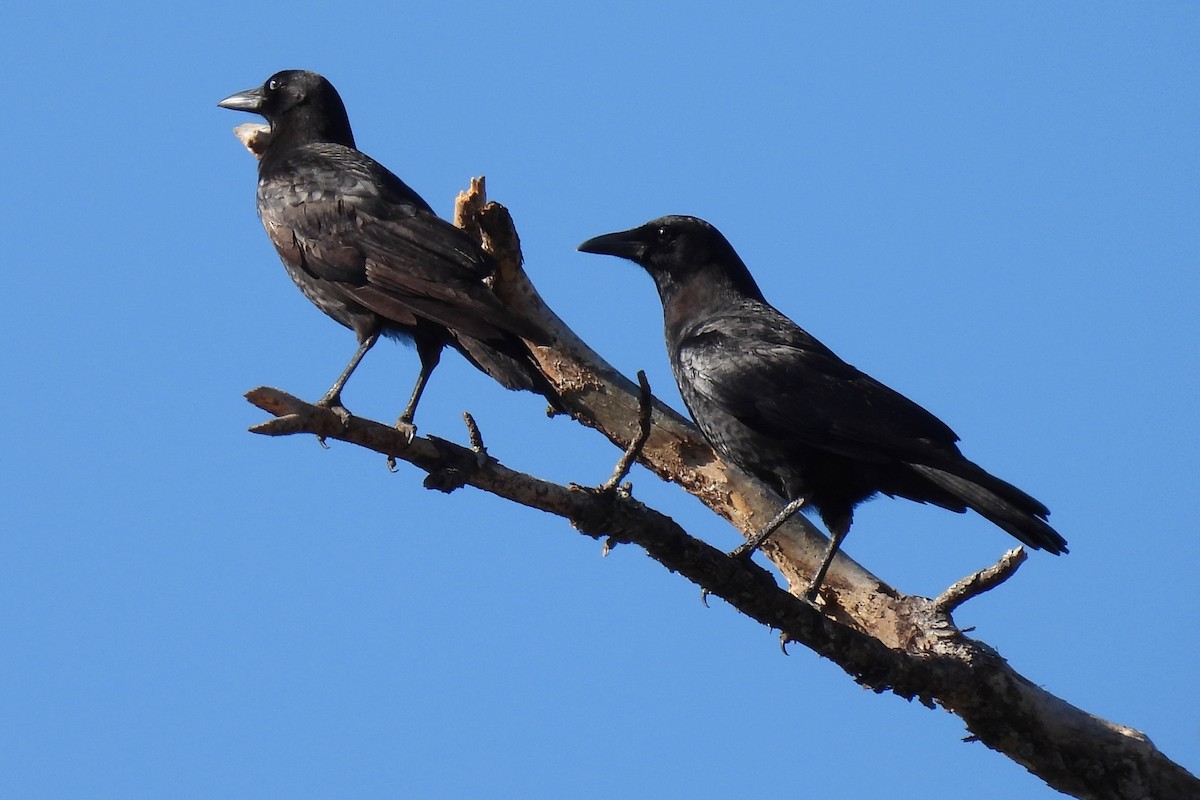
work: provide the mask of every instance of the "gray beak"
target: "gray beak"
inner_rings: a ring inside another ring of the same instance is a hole
[[[638,229],[628,231],[606,234],[589,239],[578,246],[577,250],[582,252],[611,255],[628,259],[640,263],[646,251],[646,244],[640,240]]]
[[[254,113],[261,113],[265,97],[262,88],[258,87],[231,95],[218,103],[218,107]]]

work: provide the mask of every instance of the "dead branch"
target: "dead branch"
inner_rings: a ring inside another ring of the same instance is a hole
[[[1082,798],[1200,798],[1200,781],[1161,754],[1143,733],[1093,716],[1050,694],[1016,672],[996,651],[958,631],[948,613],[962,602],[1002,581],[1015,571],[1016,558],[959,582],[936,601],[901,594],[843,555],[835,559],[822,589],[820,610],[798,598],[822,552],[825,539],[799,514],[783,526],[762,548],[792,589],[782,590],[765,570],[745,560],[732,558],[684,532],[672,520],[620,492],[557,485],[508,468],[483,451],[477,427],[472,434],[474,450],[432,437],[407,438],[391,426],[359,418],[345,419],[275,389],[259,388],[247,395],[251,402],[277,417],[251,429],[267,435],[306,433],[350,443],[412,463],[430,474],[425,485],[449,492],[467,484],[509,500],[561,516],[586,535],[637,544],[659,562],[753,618],[835,662],[862,685],[950,710],[964,721],[972,739],[1004,754],[1061,791]],[[721,462],[691,425],[663,404],[639,402],[639,389],[591,350],[544,304],[522,270],[519,242],[507,210],[485,199],[481,180],[459,198],[457,218],[467,230],[475,230],[500,264],[492,284],[497,295],[555,337],[555,344],[532,349],[573,419],[603,434],[651,471],[681,486],[750,536],[783,505],[769,489]],[[639,422],[639,408],[650,408],[649,433]]]
[[[469,485],[517,503],[561,516],[585,535],[639,545],[657,562],[699,585],[705,593],[720,596],[745,615],[780,631],[785,641],[800,643],[841,666],[858,683],[877,692],[891,692],[933,708],[938,704],[965,720],[972,739],[1004,753],[1057,789],[1081,798],[1182,798],[1196,796],[1200,782],[1160,753],[1143,733],[1086,714],[1023,678],[994,650],[966,636],[927,598],[907,597],[908,625],[918,633],[905,648],[889,648],[877,637],[839,621],[778,586],[769,573],[749,560],[733,557],[687,534],[671,519],[620,492],[557,484],[508,468],[492,457],[480,458],[479,452],[432,436],[412,439],[391,426],[353,416],[345,422],[333,412],[271,388],[258,388],[247,394],[247,400],[278,417],[251,429],[267,435],[312,434],[351,443],[408,462],[429,473],[426,486],[448,492]]]

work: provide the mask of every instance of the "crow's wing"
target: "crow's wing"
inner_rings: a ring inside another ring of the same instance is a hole
[[[427,204],[396,176],[362,153],[339,145],[323,144],[302,147],[259,178],[258,205],[265,228],[284,261],[313,280],[332,282],[365,307],[401,325],[411,325],[417,316],[477,339],[495,339],[511,333],[540,342],[547,338],[540,329],[509,311],[482,281],[492,273],[493,262],[466,233],[434,214]]]
[[[940,466],[962,457],[955,444],[958,437],[948,426],[917,404],[841,360],[818,340],[770,307],[765,305],[751,314],[736,312],[709,317],[685,333],[674,357],[685,396],[693,391],[699,400],[735,418],[758,433],[784,443],[793,442],[851,458],[871,462],[898,460]]]

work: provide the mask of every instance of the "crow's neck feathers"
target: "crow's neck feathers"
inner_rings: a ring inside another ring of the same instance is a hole
[[[665,310],[669,313],[681,307],[678,312],[690,315],[717,312],[729,306],[742,304],[745,300],[766,302],[757,284],[736,253],[730,252],[698,261],[676,264],[669,270],[650,270]]]
[[[263,165],[267,164],[273,154],[282,155],[296,148],[318,143],[337,144],[356,149],[355,140],[345,108],[339,96],[335,93],[316,91],[301,98],[296,104],[269,118],[272,128],[270,145],[263,159]]]
[[[668,342],[676,345],[686,336],[696,320],[739,313],[748,306],[769,306],[749,272],[734,253],[736,264],[725,259],[688,264],[685,269],[662,273],[652,273],[663,305],[665,331]]]

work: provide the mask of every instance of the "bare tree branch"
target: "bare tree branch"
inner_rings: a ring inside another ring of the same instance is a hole
[[[932,708],[940,705],[963,719],[973,739],[1004,753],[1056,788],[1080,798],[1182,798],[1198,796],[1200,781],[1162,755],[1143,733],[1086,714],[1023,678],[993,649],[966,636],[928,598],[906,597],[907,623],[914,634],[906,648],[890,648],[874,635],[838,621],[777,585],[769,573],[752,562],[726,554],[687,534],[671,519],[620,492],[555,484],[508,468],[493,458],[480,459],[478,452],[434,437],[408,438],[390,425],[355,417],[344,423],[338,415],[273,388],[257,388],[246,396],[252,403],[278,417],[251,429],[269,435],[308,433],[348,442],[411,463],[429,473],[425,486],[448,492],[469,485],[517,503],[561,516],[585,535],[639,545],[656,561],[730,603],[739,611],[838,664],[860,684],[877,692],[889,691]]]
[[[733,558],[689,535],[670,519],[621,492],[555,484],[508,468],[487,454],[476,426],[471,433],[473,450],[433,437],[408,438],[391,426],[359,418],[346,420],[275,389],[259,388],[246,395],[251,402],[277,417],[251,430],[270,435],[305,433],[348,442],[413,464],[429,473],[425,485],[447,492],[468,485],[524,505],[561,516],[585,535],[640,545],[659,563],[725,600],[741,612],[838,664],[861,685],[950,710],[964,721],[972,739],[1001,752],[1059,790],[1081,798],[1200,798],[1200,781],[1161,754],[1143,733],[1087,714],[1023,678],[992,648],[967,636],[954,625],[950,610],[1011,576],[1021,561],[1016,554],[948,589],[937,601],[901,594],[843,555],[836,558],[823,586],[820,609],[799,598],[824,547],[824,537],[800,514],[781,527],[763,548],[791,589],[780,588],[769,572],[746,560]],[[688,421],[660,403],[639,402],[639,389],[593,352],[545,305],[522,271],[519,241],[506,209],[485,199],[481,180],[459,198],[456,222],[477,234],[499,262],[492,286],[498,296],[556,338],[554,345],[533,347],[534,354],[574,420],[597,430],[662,478],[678,483],[749,537],[784,504],[768,488],[720,461]],[[638,419],[649,410],[648,436]]]
[[[934,602],[934,608],[940,612],[949,614],[969,599],[984,593],[999,585],[1015,574],[1018,568],[1029,558],[1023,547],[1019,546],[1006,552],[997,563],[962,579],[945,590]]]

